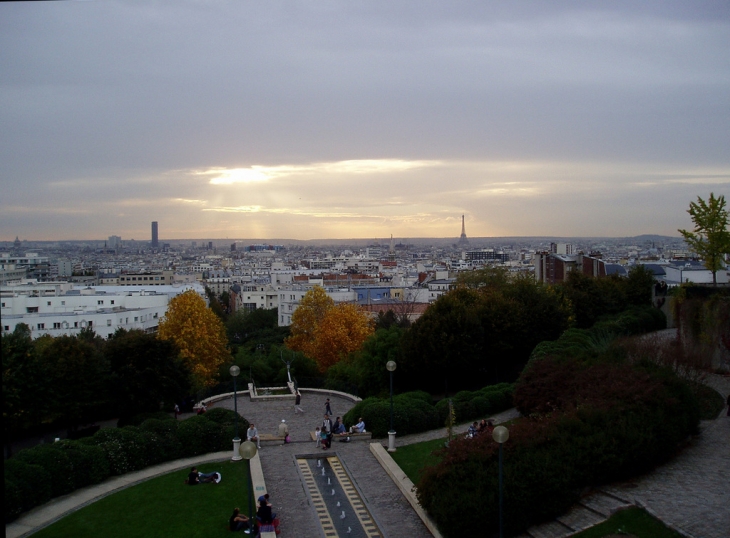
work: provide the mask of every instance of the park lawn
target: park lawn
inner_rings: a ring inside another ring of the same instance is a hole
[[[442,459],[433,453],[435,451],[444,448],[445,438],[398,447],[391,455],[395,461],[415,485],[420,479],[421,472],[428,466],[436,465]]]
[[[572,536],[571,538],[603,538],[609,536],[631,535],[640,538],[683,538],[680,534],[668,528],[661,522],[639,507],[632,507],[618,512],[602,523]]]
[[[72,536],[76,538],[95,538],[102,535],[106,538],[157,537],[183,536],[187,538],[229,536],[228,520],[235,507],[240,507],[243,513],[248,513],[248,468],[245,461],[208,463],[197,466],[200,472],[221,471],[222,479],[219,484],[201,484],[193,487],[183,484],[189,472],[187,468],[154,478],[106,497],[65,517],[52,525],[33,535],[38,538],[56,538]]]

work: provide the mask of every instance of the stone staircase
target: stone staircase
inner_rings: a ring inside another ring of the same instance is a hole
[[[564,538],[586,529],[604,521],[618,510],[632,506],[630,502],[604,491],[595,490],[585,496],[567,512],[553,521],[531,527],[526,532],[521,534],[517,538]]]

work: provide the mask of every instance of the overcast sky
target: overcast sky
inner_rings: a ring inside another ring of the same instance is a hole
[[[730,1],[669,2],[450,1],[175,1],[0,3],[0,239],[104,239],[111,234],[141,240],[150,237],[150,221],[159,221],[160,239],[201,238],[359,238],[458,237],[464,213],[467,236],[623,236],[649,233],[677,235],[676,228],[692,228],[686,208],[696,197],[730,193]]]

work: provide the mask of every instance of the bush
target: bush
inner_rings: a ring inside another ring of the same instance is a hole
[[[510,428],[510,439],[504,446],[505,500],[505,528],[509,534],[518,534],[531,525],[556,517],[572,505],[582,489],[646,472],[672,455],[687,436],[696,432],[699,420],[699,406],[690,386],[667,369],[646,361],[632,364],[608,354],[591,360],[560,357],[545,357],[536,361],[523,374],[518,382],[514,398],[518,409],[531,416],[516,421]],[[418,499],[433,517],[446,537],[464,535],[488,535],[496,529],[497,500],[495,483],[498,447],[488,435],[452,441],[438,466],[426,469],[418,486]],[[481,518],[453,518],[454,505],[465,512],[483,514]]]
[[[140,429],[143,433],[151,435],[157,447],[161,453],[165,455],[161,461],[171,460],[179,458],[183,456],[183,450],[178,435],[178,428],[179,422],[174,420],[160,419],[153,418],[147,420],[141,424]]]
[[[129,417],[121,417],[117,423],[117,428],[122,428],[128,426],[139,426],[145,421],[150,419],[169,420],[173,421],[176,419],[168,413],[161,411],[149,412],[142,413]]]
[[[515,385],[508,383],[494,384],[475,391],[463,391],[456,393],[452,399],[456,415],[456,421],[460,423],[477,419],[509,409],[512,405],[512,395]],[[443,425],[448,417],[448,399],[444,399],[436,403],[439,425]]]
[[[63,440],[50,445],[55,450],[62,451],[70,460],[72,467],[72,472],[73,488],[76,489],[101,482],[110,475],[109,463],[107,460],[104,452],[100,447],[84,444],[77,441],[67,440]]]
[[[393,397],[393,428],[401,435],[425,431],[439,427],[438,414],[434,406],[427,402],[423,392],[406,393]],[[357,404],[342,418],[346,425],[354,425],[360,416],[364,419],[367,431],[371,431],[374,437],[385,437],[390,428],[390,398],[369,398]]]
[[[63,451],[55,449],[50,445],[39,445],[32,448],[20,451],[16,454],[15,458],[26,463],[38,465],[43,468],[47,475],[52,497],[63,495],[73,491],[74,487],[73,474],[74,469],[71,460]]]
[[[236,420],[236,412],[232,410],[219,407],[212,408],[203,415],[207,420],[226,426],[234,425]],[[239,431],[243,431],[249,427],[249,423],[239,412],[238,419]]]
[[[4,462],[5,486],[5,504],[6,522],[14,520],[19,514],[46,502],[51,499],[51,489],[50,478],[46,470],[39,465],[30,464],[20,460],[16,456]]]
[[[90,440],[104,451],[109,462],[111,475],[119,475],[145,467],[149,461],[146,451],[149,447],[149,440],[142,435],[140,429],[126,428],[105,428],[95,434]]]
[[[195,416],[181,422],[178,428],[178,437],[182,447],[183,455],[189,457],[211,452],[225,450],[229,448],[230,439],[226,432],[226,428],[201,416]]]

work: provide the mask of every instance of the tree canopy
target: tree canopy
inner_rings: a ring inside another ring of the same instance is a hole
[[[689,247],[696,252],[704,262],[706,268],[712,272],[713,278],[713,285],[717,286],[716,274],[723,266],[723,258],[724,254],[730,253],[730,233],[728,229],[728,212],[725,208],[726,202],[723,194],[716,198],[712,192],[708,201],[703,200],[699,195],[696,202],[691,202],[688,211],[695,226],[692,232],[682,229],[678,230],[682,235]]]
[[[220,318],[207,307],[203,298],[192,289],[177,296],[171,300],[165,318],[158,324],[158,339],[174,341],[180,351],[180,355],[191,371],[193,386],[197,389],[213,385],[220,365],[231,360],[228,349],[225,328]]]
[[[374,331],[374,323],[357,305],[347,303],[335,304],[322,287],[316,286],[305,295],[292,316],[291,335],[286,341],[286,346],[295,351],[300,351],[316,361],[321,372],[325,371],[350,353],[359,350],[364,342]]]

